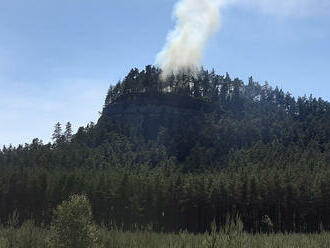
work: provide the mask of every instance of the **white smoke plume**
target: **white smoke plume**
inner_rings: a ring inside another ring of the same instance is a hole
[[[201,62],[203,51],[207,41],[212,34],[216,33],[219,28],[220,18],[219,9],[225,1],[213,0],[182,0],[176,5],[174,14],[176,19],[176,27],[168,35],[167,42],[163,50],[157,55],[157,63],[163,71],[163,76],[164,78],[173,73],[176,74],[183,70],[194,70]]]
[[[204,49],[209,38],[218,31],[220,27],[221,11],[225,6],[232,5],[242,7],[256,8],[266,14],[285,16],[301,16],[312,15],[321,11],[328,11],[330,8],[330,0],[180,0],[176,5],[174,11],[174,17],[176,21],[175,28],[168,34],[167,41],[161,52],[157,55],[156,62],[163,71],[162,78],[164,79],[173,73],[176,74],[182,71],[193,71],[200,66]]]

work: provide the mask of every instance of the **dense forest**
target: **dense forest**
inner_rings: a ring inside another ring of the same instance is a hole
[[[60,123],[55,124],[52,143],[44,144],[38,139],[34,139],[31,144],[4,147],[0,152],[0,220],[4,222],[15,212],[19,214],[21,222],[31,218],[41,225],[50,223],[54,207],[74,193],[85,193],[90,199],[95,220],[109,228],[116,226],[131,230],[148,226],[156,231],[174,232],[182,230],[198,233],[210,229],[210,224],[214,219],[219,227],[224,224],[228,215],[240,215],[246,231],[253,232],[285,231],[294,232],[313,232],[330,229],[330,102],[305,96],[296,98],[278,88],[273,88],[266,83],[262,85],[250,78],[246,85],[239,79],[231,79],[229,75],[221,76],[203,69],[196,73],[184,73],[170,77],[164,82],[160,80],[160,69],[148,65],[144,70],[133,69],[122,81],[109,88],[99,121],[80,128],[74,135],[69,121],[63,129]]]

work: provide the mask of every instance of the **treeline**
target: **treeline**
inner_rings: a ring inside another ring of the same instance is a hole
[[[284,170],[255,168],[234,169],[220,172],[209,172],[198,174],[185,174],[178,172],[175,168],[165,167],[151,170],[147,166],[136,169],[81,170],[72,171],[60,170],[35,170],[29,169],[13,172],[2,171],[0,178],[0,217],[3,224],[14,211],[19,212],[19,221],[33,218],[37,223],[47,224],[51,221],[53,210],[60,202],[67,199],[70,195],[80,193],[86,194],[90,199],[94,216],[97,223],[104,225],[109,228],[117,227],[125,230],[150,229],[155,231],[174,232],[181,230],[198,233],[208,230],[211,222],[215,220],[218,226],[224,225],[228,216],[240,215],[246,231],[253,232],[285,232],[312,232],[330,229],[330,169],[317,168],[313,171],[305,168],[298,169],[288,168]]]
[[[246,84],[238,78],[232,79],[228,73],[224,76],[216,74],[214,70],[210,71],[201,68],[199,72],[189,73],[191,74],[184,73],[170,76],[163,82],[160,77],[161,70],[155,66],[148,65],[144,70],[140,71],[136,68],[132,69],[123,81],[119,81],[115,86],[111,85],[107,94],[105,101],[105,108],[115,102],[123,96],[136,93],[173,94],[203,99],[217,104],[221,107],[231,107],[230,111],[237,111],[233,105],[241,105],[241,107],[246,107],[250,104],[256,103],[262,105],[262,108],[267,109],[270,105],[291,115],[299,116],[302,118],[311,113],[317,114],[328,113],[329,117],[330,106],[329,102],[322,100],[321,98],[317,99],[312,97],[300,97],[296,100],[289,92],[286,93],[277,87],[274,90],[267,82],[263,85],[255,82],[251,76]],[[229,102],[233,103],[228,106]]]
[[[223,100],[225,100],[232,96],[233,97],[237,96],[244,84],[242,81],[237,78],[235,80],[231,80],[229,74],[222,76],[216,74],[214,70],[210,72],[201,68],[200,72],[192,73],[182,73],[181,74],[169,76],[165,81],[160,78],[161,70],[158,68],[150,65],[140,72],[137,68],[132,69],[122,82],[120,81],[114,86],[110,86],[105,102],[105,107],[115,102],[123,96],[130,94],[134,94],[138,93],[145,94],[165,94],[169,93],[184,96],[189,96],[215,102],[219,97]]]
[[[8,223],[4,226],[0,226],[0,248],[24,248],[28,247],[39,248],[49,247],[50,248],[66,247],[75,248],[94,248],[127,247],[160,248],[171,247],[175,248],[184,247],[196,247],[235,248],[242,247],[243,242],[245,247],[289,248],[294,247],[306,248],[315,247],[330,247],[330,237],[329,233],[322,231],[314,234],[273,233],[272,229],[266,234],[249,234],[245,232],[243,224],[239,216],[228,217],[225,224],[221,226],[217,226],[215,221],[212,222],[208,231],[202,234],[196,235],[185,230],[174,233],[152,232],[150,227],[138,230],[131,231],[125,231],[124,227],[118,227],[109,230],[106,226],[95,225],[92,214],[91,205],[88,199],[85,195],[75,195],[58,205],[54,213],[54,217],[50,227],[36,226],[34,222],[30,220],[26,221],[22,225],[18,225],[18,215],[14,214]],[[263,223],[268,223],[268,227],[271,227],[271,222],[268,216]]]

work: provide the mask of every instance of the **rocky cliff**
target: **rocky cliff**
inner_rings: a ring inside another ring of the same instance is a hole
[[[216,109],[214,105],[207,101],[187,96],[178,95],[170,93],[155,94],[140,93],[136,94],[130,94],[124,95],[106,107],[103,111],[103,116],[120,123],[124,125],[134,125],[142,128],[146,138],[152,138],[156,136],[160,128],[160,127],[172,129],[176,127],[179,123],[186,122],[199,122],[203,121],[205,114],[213,111]]]

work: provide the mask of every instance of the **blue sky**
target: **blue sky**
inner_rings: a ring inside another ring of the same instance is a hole
[[[154,63],[156,55],[163,47],[168,31],[174,25],[171,15],[175,0],[123,0],[119,1],[99,0],[0,0],[0,145],[29,143],[35,136],[49,142],[54,125],[58,120],[62,123],[71,121],[75,130],[91,121],[97,121],[108,87],[124,77],[132,67],[142,68],[146,65]],[[237,4],[224,9],[222,17],[222,28],[209,42],[205,52],[203,64],[208,69],[214,68],[220,74],[228,72],[234,77],[238,77],[245,81],[250,75],[260,82],[268,81],[272,86],[278,85],[295,96],[309,94],[330,100],[329,67],[330,63],[330,16],[328,11],[317,10],[302,14],[281,14],[281,10],[275,11],[264,11],[245,3],[243,7]]]

